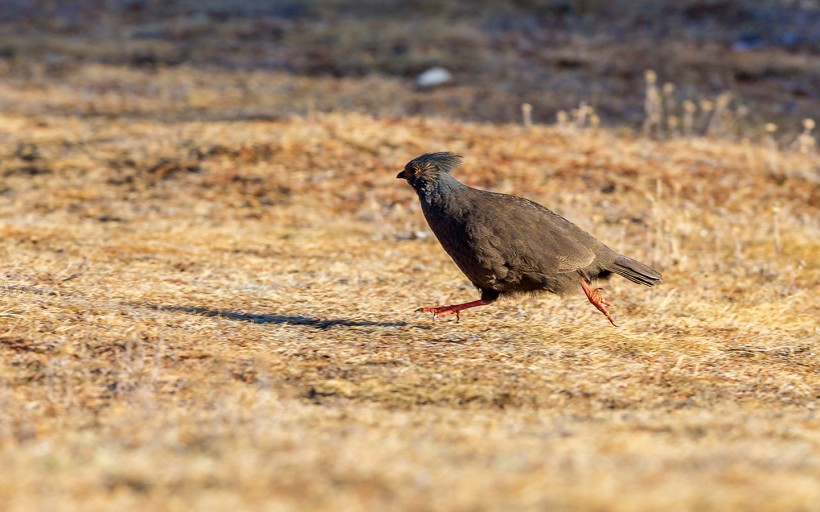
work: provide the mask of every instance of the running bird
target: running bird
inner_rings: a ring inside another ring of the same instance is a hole
[[[435,307],[423,307],[416,311],[433,313],[434,317],[455,314],[459,319],[461,310],[493,303],[500,295],[542,291],[563,295],[582,290],[590,302],[616,327],[615,319],[605,307],[612,305],[600,295],[601,288],[590,289],[590,282],[609,278],[613,272],[635,283],[652,286],[661,280],[661,274],[646,265],[614,251],[569,221],[537,203],[520,197],[474,189],[459,182],[450,173],[461,163],[462,157],[449,152],[426,153],[411,160],[396,177],[406,180],[417,192],[425,218],[442,246],[460,269],[481,292],[481,299],[466,303]]]

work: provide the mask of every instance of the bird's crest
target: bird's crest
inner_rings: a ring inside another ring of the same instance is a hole
[[[442,172],[448,173],[448,174],[462,163],[463,157],[451,152],[436,152],[422,155],[412,160],[408,165],[421,169],[425,169],[434,166]]]

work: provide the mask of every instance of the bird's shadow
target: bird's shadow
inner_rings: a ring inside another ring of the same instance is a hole
[[[333,319],[312,317],[299,315],[286,315],[266,313],[246,313],[236,311],[193,306],[166,305],[146,303],[135,304],[136,305],[154,310],[181,312],[211,317],[226,318],[232,320],[261,324],[281,324],[312,327],[319,329],[327,329],[338,326],[345,327],[408,327],[420,329],[432,329],[430,325],[414,324],[402,321],[386,322],[340,318]]]

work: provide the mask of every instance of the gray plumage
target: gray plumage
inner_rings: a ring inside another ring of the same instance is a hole
[[[543,290],[562,295],[578,291],[581,279],[587,282],[607,278],[614,272],[636,283],[652,286],[662,278],[660,274],[642,263],[617,253],[563,217],[532,201],[519,197],[475,189],[462,184],[450,174],[461,162],[462,157],[448,152],[424,154],[410,161],[397,177],[406,179],[418,194],[423,213],[431,229],[447,253],[473,284],[481,290],[483,303],[493,302],[500,294],[528,292]],[[597,289],[589,299],[614,323],[614,319],[594,299],[609,304],[597,297]],[[423,308],[441,314],[444,308]]]

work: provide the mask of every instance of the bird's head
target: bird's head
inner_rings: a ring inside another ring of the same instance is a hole
[[[452,170],[460,165],[463,158],[459,155],[449,152],[437,152],[424,154],[412,160],[406,164],[404,170],[398,173],[397,178],[402,179],[406,179],[411,186],[418,191],[422,189],[438,183],[441,178],[449,175]]]

